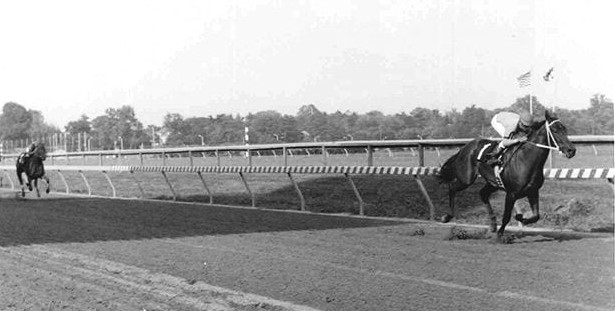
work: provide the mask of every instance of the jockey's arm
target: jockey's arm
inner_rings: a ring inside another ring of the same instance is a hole
[[[505,148],[507,147],[527,140],[527,138],[526,136],[522,136],[517,138],[511,139],[505,138],[501,141],[499,145],[501,148]]]

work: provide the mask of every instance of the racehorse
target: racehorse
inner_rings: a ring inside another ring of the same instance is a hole
[[[442,222],[448,222],[453,218],[455,193],[465,189],[474,183],[479,173],[486,180],[486,184],[479,192],[481,200],[486,208],[490,218],[490,227],[492,232],[497,230],[496,218],[489,199],[491,195],[498,190],[506,191],[504,212],[502,218],[502,224],[497,233],[497,239],[501,241],[506,225],[509,223],[514,205],[517,200],[526,197],[530,204],[532,217],[526,218],[518,211],[514,218],[525,225],[537,222],[540,218],[539,209],[539,190],[542,186],[544,181],[543,168],[551,149],[561,151],[567,158],[573,158],[577,150],[569,140],[566,127],[555,115],[545,111],[545,121],[533,122],[527,141],[519,143],[508,148],[502,156],[501,161],[501,168],[495,168],[483,162],[478,160],[479,155],[487,149],[487,144],[496,145],[497,141],[478,138],[468,143],[446,161],[441,168],[439,178],[442,183],[448,184],[449,204],[449,212],[442,217]],[[501,169],[499,175],[495,170]]]
[[[44,144],[39,141],[35,146],[35,147],[30,156],[24,159],[23,163],[21,163],[20,158],[25,156],[23,154],[19,156],[16,162],[16,172],[21,188],[22,197],[25,197],[25,192],[23,183],[22,174],[25,173],[27,178],[27,185],[29,190],[32,191],[32,182],[37,193],[37,196],[40,197],[40,192],[38,188],[38,179],[44,179],[47,184],[46,193],[49,193],[50,189],[49,179],[45,174],[43,161],[47,158],[47,153]]]

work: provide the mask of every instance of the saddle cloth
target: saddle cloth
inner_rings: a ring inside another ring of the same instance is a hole
[[[22,152],[21,155],[20,153],[17,159],[19,163],[23,163],[24,161],[24,157],[26,156],[26,152]]]
[[[485,160],[486,155],[492,152],[497,146],[499,142],[497,141],[496,141],[485,140],[480,142],[478,147],[479,151],[477,158],[478,161],[485,161],[486,159]]]

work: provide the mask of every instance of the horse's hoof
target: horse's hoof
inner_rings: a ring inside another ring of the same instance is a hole
[[[50,189],[46,189],[46,193],[49,194],[50,193]]]
[[[524,220],[523,214],[516,214],[515,217],[516,220],[520,222],[523,222]]]
[[[527,225],[532,224],[537,222],[540,218],[539,216],[532,216],[532,217],[525,219],[523,219],[522,223],[523,225]]]
[[[450,222],[451,219],[452,221],[453,216],[447,214],[443,216],[442,215],[441,221],[442,223],[446,223]]]
[[[496,239],[495,241],[500,244],[512,244],[514,241],[515,240],[515,236],[511,235],[501,234],[498,233],[495,238]]]

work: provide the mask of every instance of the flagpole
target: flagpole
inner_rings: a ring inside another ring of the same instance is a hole
[[[533,113],[533,107],[532,90],[530,85],[529,100],[529,112],[531,116]]]
[[[532,115],[533,115],[533,97],[532,99],[533,87],[532,78],[530,75],[529,96],[529,114]],[[533,66],[530,70],[531,73],[534,69]]]
[[[555,103],[557,99],[557,86],[558,82],[556,78],[556,80],[553,84],[553,88],[552,105],[552,112],[555,112]]]

